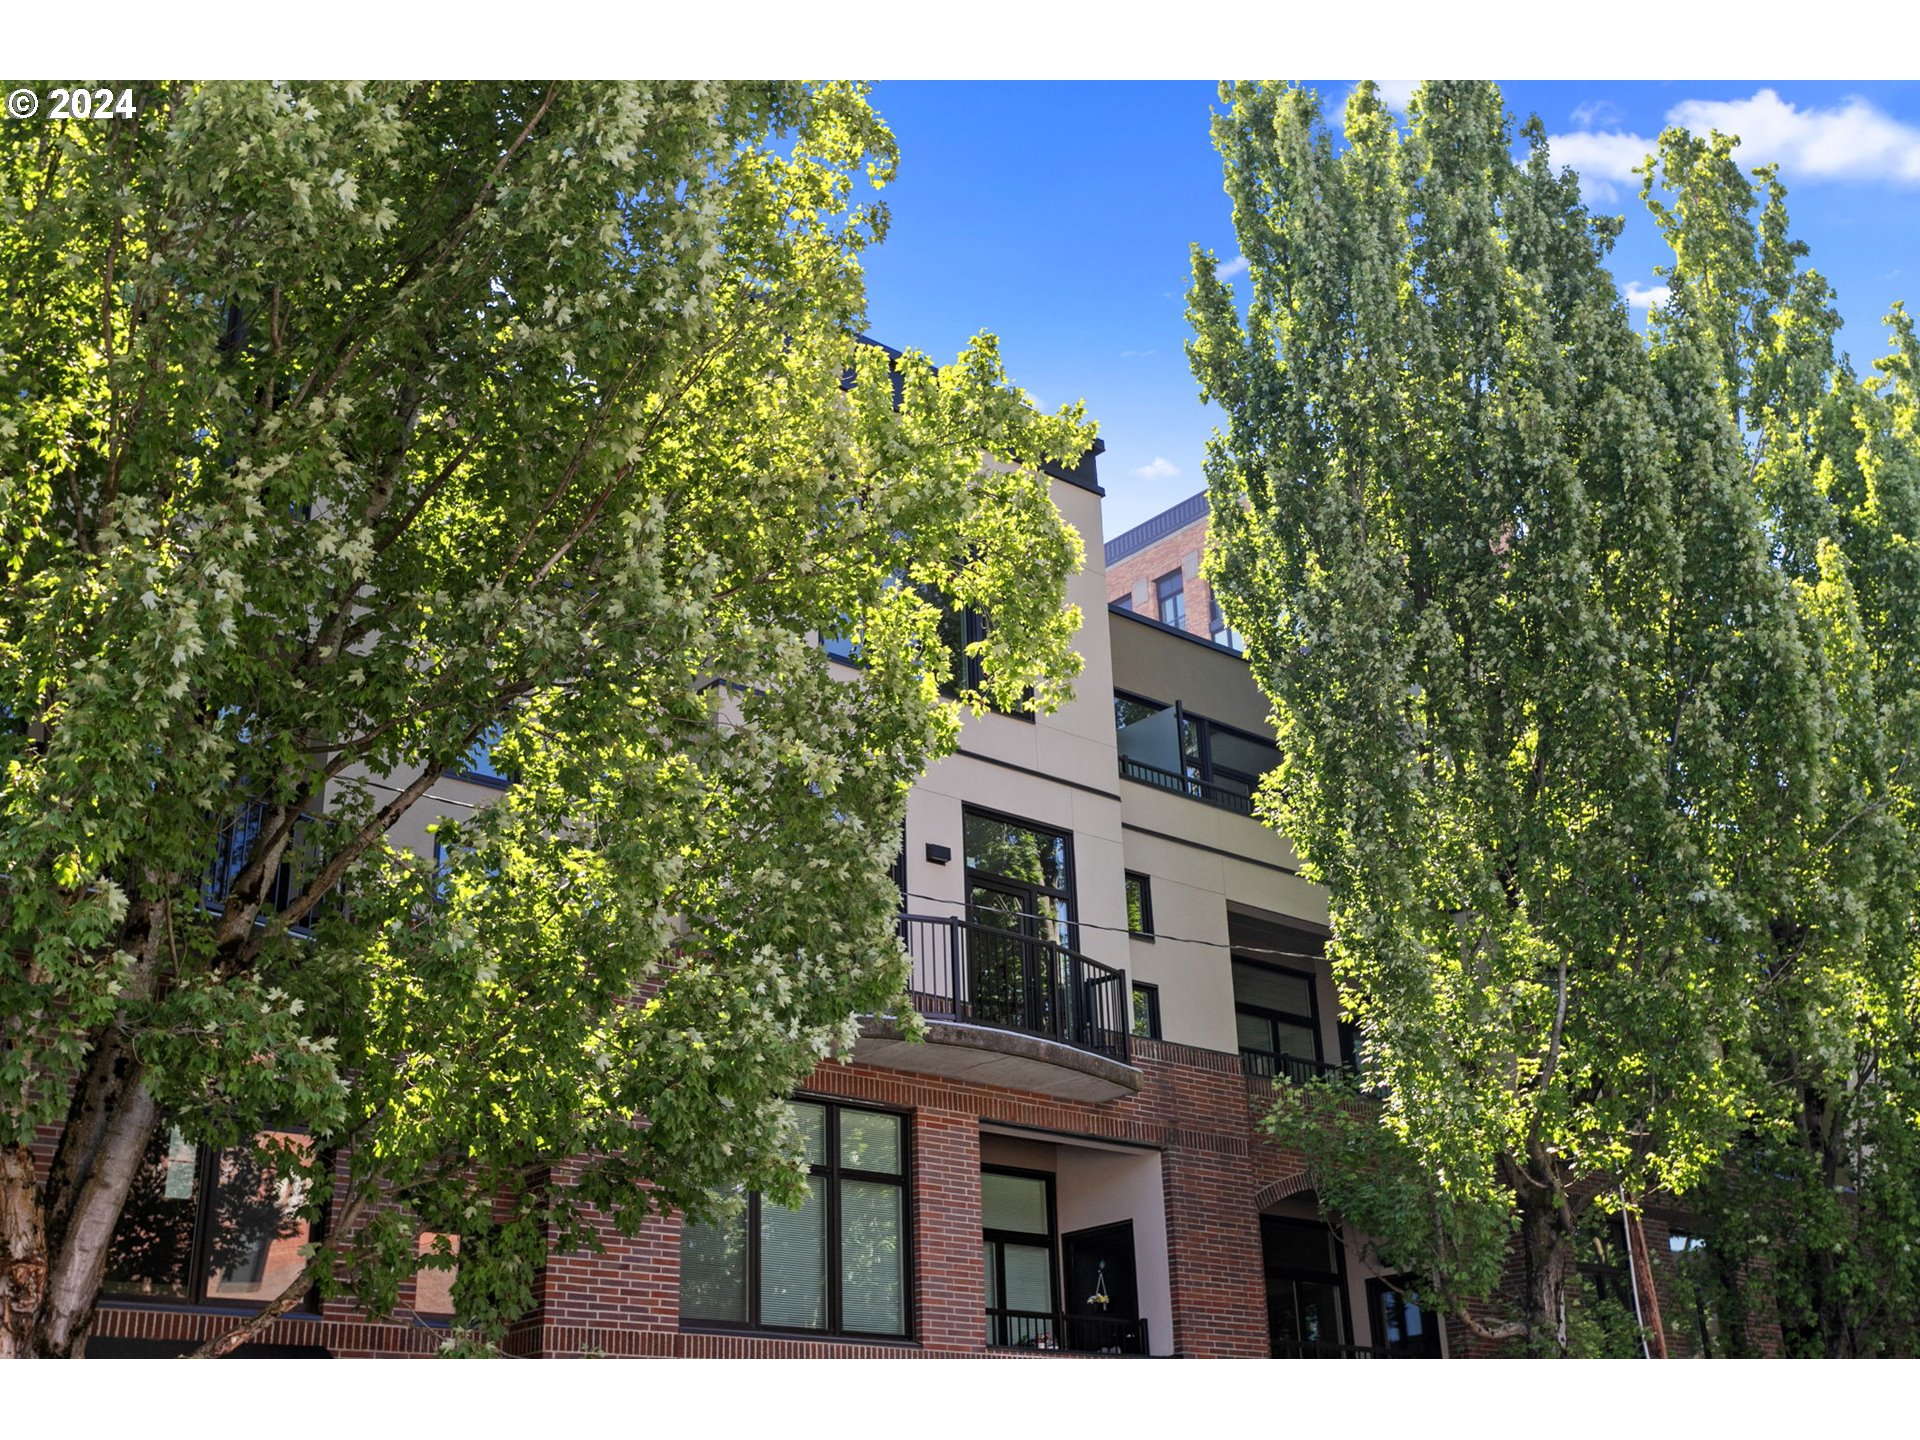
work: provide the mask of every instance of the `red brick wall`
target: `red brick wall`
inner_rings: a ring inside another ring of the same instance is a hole
[[[1117,561],[1106,570],[1108,599],[1133,598],[1137,612],[1158,620],[1157,598],[1152,588],[1154,580],[1175,570],[1183,570],[1187,631],[1210,640],[1210,587],[1199,575],[1196,557],[1204,552],[1208,528],[1204,517]],[[1144,606],[1135,595],[1136,585],[1143,580],[1149,588]]]

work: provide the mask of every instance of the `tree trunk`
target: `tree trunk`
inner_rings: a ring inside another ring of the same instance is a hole
[[[1563,1357],[1568,1354],[1567,1281],[1573,1262],[1572,1238],[1563,1224],[1563,1209],[1543,1196],[1543,1202],[1528,1203],[1526,1195],[1522,1196],[1520,1229],[1525,1265],[1525,1317],[1529,1355]]]
[[[32,1353],[33,1339],[45,1293],[48,1264],[38,1188],[32,1151],[26,1146],[0,1146],[0,1360],[23,1358]]]
[[[145,1084],[143,1069],[111,1030],[102,1038],[78,1087],[47,1186],[42,1214],[47,1265],[44,1298],[32,1344],[33,1353],[50,1359],[82,1356],[114,1232],[157,1122],[157,1110]]]

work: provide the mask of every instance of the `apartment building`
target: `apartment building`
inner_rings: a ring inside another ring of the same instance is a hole
[[[1283,837],[1252,818],[1250,794],[1278,757],[1244,658],[1181,617],[1150,613],[1139,593],[1174,574],[1192,597],[1206,520],[1202,495],[1102,546],[1101,491],[1093,456],[1050,477],[1053,499],[1086,540],[1087,565],[1071,582],[1085,664],[1075,700],[1052,715],[982,714],[967,720],[957,753],[932,767],[910,794],[900,878],[913,1001],[928,1021],[925,1042],[908,1043],[891,1017],[869,1017],[852,1056],[823,1064],[793,1098],[810,1138],[811,1198],[799,1211],[751,1200],[734,1223],[698,1226],[657,1218],[632,1238],[607,1231],[605,1255],[553,1254],[509,1348],[525,1355],[783,1356],[1044,1355],[1245,1357],[1444,1356],[1472,1348],[1426,1313],[1406,1278],[1378,1275],[1320,1214],[1302,1158],[1257,1129],[1274,1089],[1343,1065],[1353,1054],[1324,957],[1327,908]],[[126,1221],[91,1354],[175,1353],[282,1288],[306,1231],[283,1221],[241,1152],[199,1153],[164,1135]],[[371,1323],[346,1300],[277,1320],[257,1354],[400,1355],[434,1351],[449,1304],[447,1272],[422,1270],[399,1319]],[[451,803],[482,804],[504,781],[481,770],[439,787]]]

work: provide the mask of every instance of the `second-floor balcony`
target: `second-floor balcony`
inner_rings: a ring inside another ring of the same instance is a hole
[[[1049,939],[958,918],[902,915],[902,938],[912,959],[911,998],[922,1016],[947,1018],[1046,1037],[1123,1062],[1127,1061],[1131,1008],[1125,973],[1082,956]]]
[[[889,1017],[874,1017],[865,1027],[856,1056],[876,1064],[1085,1100],[1107,1100],[1139,1091],[1142,1077],[1129,1063],[1131,1000],[1125,972],[1093,960],[1043,935],[1006,930],[956,916],[902,915],[900,933],[911,960],[908,999],[927,1022],[926,1044],[909,1044]]]

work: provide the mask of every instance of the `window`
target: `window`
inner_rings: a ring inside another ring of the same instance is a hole
[[[1151,893],[1149,877],[1135,872],[1125,872],[1125,883],[1129,933],[1138,938],[1153,939],[1153,919]]]
[[[1441,1318],[1425,1304],[1418,1293],[1414,1277],[1403,1275],[1385,1279],[1368,1280],[1369,1307],[1371,1311],[1375,1349],[1389,1358],[1441,1358]]]
[[[740,1212],[728,1220],[684,1226],[682,1234],[680,1315],[683,1321],[764,1329],[900,1337],[908,1335],[907,1127],[901,1114],[799,1100],[792,1105],[804,1137],[809,1176],[806,1200],[792,1211],[750,1194]]]
[[[1112,606],[1128,613],[1132,613],[1134,609],[1131,593],[1120,596],[1110,602]]]
[[[102,1298],[243,1307],[264,1305],[276,1298],[306,1265],[300,1249],[318,1236],[304,1215],[308,1192],[303,1180],[282,1178],[263,1146],[307,1153],[310,1143],[307,1135],[283,1130],[256,1135],[256,1145],[222,1150],[190,1143],[178,1127],[163,1121],[156,1130],[114,1234],[101,1291]]]
[[[1278,763],[1277,747],[1270,741],[1186,710],[1179,703],[1169,706],[1136,696],[1115,692],[1115,719],[1121,774],[1126,778],[1166,789],[1246,815],[1252,815],[1251,797],[1263,776]]]
[[[1160,577],[1155,582],[1155,588],[1159,619],[1162,623],[1184,630],[1186,626],[1186,613],[1182,571],[1176,571]]]
[[[1157,985],[1135,982],[1132,987],[1132,1034],[1137,1038],[1161,1039],[1161,1025]]]
[[[1237,958],[1232,963],[1238,1041],[1244,1069],[1250,1074],[1307,1081],[1323,1071],[1313,975]]]
[[[983,1168],[981,1182],[988,1344],[1035,1349],[1061,1349],[1061,1337],[1055,1333],[1054,1223],[1053,1176],[1044,1173]]]
[[[1213,643],[1236,652],[1243,652],[1245,647],[1243,638],[1227,624],[1217,600],[1210,597],[1210,632]]]
[[[1669,1232],[1668,1247],[1677,1277],[1678,1308],[1689,1315],[1699,1358],[1711,1358],[1729,1353],[1722,1337],[1722,1328],[1714,1302],[1715,1288],[1706,1239],[1678,1229]]]
[[[1073,886],[1070,836],[1064,832],[967,807],[962,815],[969,920],[1010,934],[1073,948]]]
[[[454,772],[460,778],[504,788],[511,783],[511,777],[497,769],[493,759],[493,751],[503,736],[505,725],[501,722],[495,722],[476,740]]]
[[[1343,1252],[1334,1230],[1323,1222],[1261,1216],[1261,1223],[1271,1351],[1276,1358],[1340,1358],[1349,1345],[1350,1327]]]

